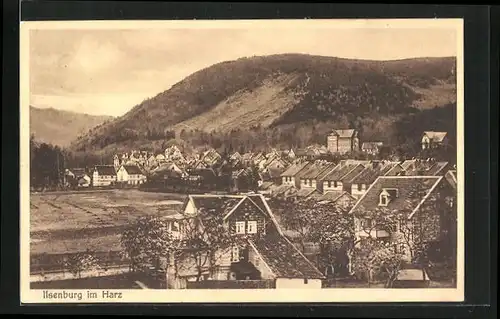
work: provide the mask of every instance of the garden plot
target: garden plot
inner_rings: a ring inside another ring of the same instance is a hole
[[[50,254],[90,250],[105,251],[120,249],[119,239],[123,229],[138,217],[152,215],[168,215],[176,213],[182,206],[184,195],[142,192],[135,190],[115,190],[103,192],[55,194],[32,194],[30,204],[30,218],[31,250],[32,254],[46,253]]]

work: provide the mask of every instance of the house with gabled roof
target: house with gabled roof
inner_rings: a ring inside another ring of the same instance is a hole
[[[220,261],[215,265],[207,266],[205,271],[206,279],[220,281],[238,281],[243,284],[245,280],[265,280],[274,281],[274,288],[321,288],[321,281],[324,277],[317,269],[284,235],[264,197],[260,194],[253,194],[249,195],[189,195],[184,204],[182,214],[185,218],[185,222],[192,220],[200,220],[199,226],[204,228],[203,219],[218,215],[223,223],[221,231],[227,231],[239,239],[227,249],[221,248],[217,251],[215,260]],[[180,267],[176,273],[171,272],[169,277],[189,281],[194,280],[194,265],[181,255]],[[178,238],[182,241],[185,237],[182,225]],[[185,249],[190,249],[188,244]]]
[[[358,131],[354,129],[334,129],[327,137],[327,148],[329,152],[342,154],[349,153],[355,151],[359,151],[359,142]]]
[[[452,250],[451,245],[456,245],[456,240],[453,244],[453,238],[456,234],[456,209],[454,205],[456,197],[456,192],[442,176],[379,176],[351,210],[350,214],[354,215],[355,220],[356,238],[362,238],[369,237],[390,242],[404,229],[413,233],[406,235],[409,240],[417,238],[416,236],[430,244],[441,244]],[[374,217],[382,211],[392,216],[395,224],[388,228],[386,224],[382,226],[375,223]],[[411,250],[407,245],[399,248],[410,258]]]
[[[429,149],[439,147],[445,145],[448,141],[448,136],[447,132],[431,131],[424,131],[421,140],[422,149]]]
[[[351,209],[355,204],[357,200],[357,198],[347,192],[344,191],[340,192],[331,191],[324,194],[320,197],[318,198],[318,202],[329,202],[334,203],[337,205],[346,209]]]
[[[394,167],[395,163],[388,163],[384,161],[374,161],[366,166],[364,170],[350,180],[351,188],[350,193],[354,196],[358,198],[364,194],[369,187],[379,176],[383,176],[387,174]]]
[[[65,181],[65,184],[75,187],[90,187],[92,179],[91,178],[87,172],[85,168],[72,168],[70,169],[65,169],[64,177]]]
[[[286,169],[281,175],[282,179],[282,185],[288,185],[293,186],[298,189],[299,187],[300,189],[300,180],[301,172],[305,170],[307,167],[311,165],[311,163],[307,162],[301,162],[303,163],[299,163],[293,164]]]
[[[331,191],[344,191],[344,185],[343,181],[344,177],[355,170],[358,171],[363,168],[363,164],[340,164],[328,174],[322,178],[323,184],[323,192],[325,193]]]
[[[180,149],[175,145],[173,145],[165,149],[164,153],[165,157],[165,159],[169,161],[186,162],[186,160]]]
[[[116,179],[117,177],[115,167],[112,165],[98,165],[94,167],[94,168],[92,176],[92,184],[94,187],[109,186],[113,185],[116,183]]]
[[[146,176],[140,168],[136,165],[121,165],[116,173],[116,177],[117,183],[121,183],[131,185],[138,185],[143,184],[146,180]]]
[[[241,154],[238,152],[234,152],[230,157],[229,159],[232,165],[235,166],[241,164],[243,162],[243,158]]]
[[[322,176],[324,176],[326,172],[332,171],[336,166],[335,164],[328,162],[315,162],[301,173],[300,180],[301,180],[300,189],[317,189],[321,194],[322,190],[321,184],[319,185],[322,181]]]

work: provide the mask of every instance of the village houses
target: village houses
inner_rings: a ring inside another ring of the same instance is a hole
[[[368,154],[372,155],[376,155],[379,154],[381,147],[382,149],[383,143],[384,142],[363,142],[361,147],[361,151]]]

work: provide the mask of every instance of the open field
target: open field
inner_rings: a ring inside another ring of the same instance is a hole
[[[138,217],[149,215],[156,215],[165,216],[175,213],[181,206],[185,195],[141,192],[137,190],[108,190],[99,192],[32,194],[30,201],[30,248],[31,254],[64,254],[88,250],[99,251],[119,250],[119,241],[121,232],[125,226]]]

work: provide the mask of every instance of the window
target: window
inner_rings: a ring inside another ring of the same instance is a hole
[[[236,233],[239,234],[244,234],[245,232],[245,222],[236,222]]]
[[[239,247],[235,246],[232,247],[231,258],[231,262],[239,262],[240,260],[240,256]]]
[[[309,186],[312,186],[312,180],[310,179],[308,180]]]
[[[331,187],[331,181],[328,181],[328,187]]]
[[[247,233],[252,234],[257,233],[257,222],[255,221],[248,221],[247,224]]]
[[[308,278],[304,278],[304,284],[308,284]]]
[[[383,189],[379,196],[379,206],[386,206],[388,205],[390,193],[385,189]]]
[[[388,198],[388,196],[383,194],[382,195],[381,193],[380,198],[379,206],[387,206]]]
[[[334,186],[336,189],[337,185],[337,181],[334,181]]]
[[[357,187],[358,185],[358,191],[362,191],[362,184],[358,184]]]

